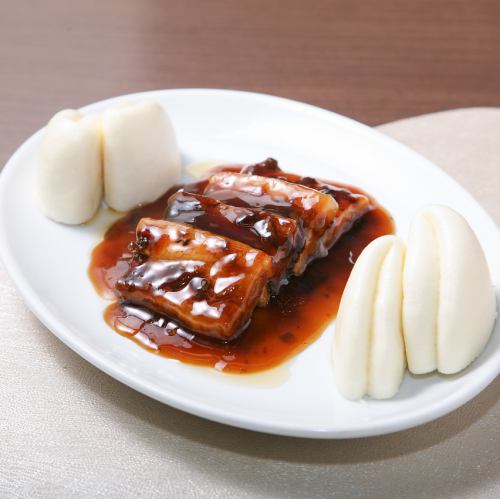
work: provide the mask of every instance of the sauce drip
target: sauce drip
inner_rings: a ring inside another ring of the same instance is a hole
[[[234,342],[225,344],[200,337],[180,327],[169,318],[134,304],[115,302],[108,306],[104,314],[106,322],[117,332],[151,351],[166,357],[194,364],[212,367],[222,371],[234,373],[249,373],[272,368],[301,351],[313,342],[336,316],[343,290],[355,261],[366,245],[376,238],[394,231],[392,217],[372,199],[374,209],[368,213],[334,245],[327,256],[311,263],[301,277],[291,277],[289,284],[281,288],[277,296],[264,308],[256,308],[247,330]],[[129,268],[132,257],[129,244],[135,240],[135,227],[142,217],[163,218],[169,196],[178,190],[176,186],[153,203],[136,208],[113,224],[106,233],[103,241],[96,246],[93,252],[89,269],[89,276],[99,294],[106,299],[117,300],[113,285]],[[203,193],[206,181],[184,186],[185,191]],[[358,193],[365,194],[357,188],[335,184]]]

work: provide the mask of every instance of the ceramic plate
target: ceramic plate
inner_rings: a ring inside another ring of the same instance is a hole
[[[345,401],[336,390],[331,360],[334,323],[330,325],[318,340],[297,356],[275,370],[253,375],[227,375],[208,368],[195,367],[152,354],[111,330],[103,321],[103,311],[107,303],[97,295],[87,276],[90,253],[116,215],[103,209],[90,225],[73,227],[53,223],[39,213],[34,194],[34,180],[41,135],[41,130],[26,141],[11,158],[0,176],[0,248],[3,261],[30,308],[49,329],[72,349],[100,369],[131,387],[171,406],[206,418],[235,426],[277,434],[318,438],[358,437],[392,432],[421,424],[446,414],[472,398],[497,376],[500,370],[500,333],[498,324],[486,349],[477,361],[459,375],[414,377],[407,374],[397,396],[387,401],[364,400],[357,402]],[[271,96],[224,90],[192,89],[158,91],[120,97],[88,106],[85,111],[100,110],[113,103],[149,98],[158,99],[169,112],[175,126],[184,163],[210,159],[249,163],[271,156],[276,158],[291,171],[357,185],[374,195],[394,216],[398,234],[406,236],[411,215],[421,206],[430,203],[444,203],[463,213],[476,232],[487,255],[496,289],[500,289],[500,232],[481,207],[463,188],[423,157],[376,131],[342,116],[301,103]]]

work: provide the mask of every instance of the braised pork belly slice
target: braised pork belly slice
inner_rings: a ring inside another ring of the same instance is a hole
[[[193,332],[225,341],[233,339],[248,325],[253,311],[273,272],[271,257],[264,252],[237,241],[188,226],[162,220],[142,218],[137,227],[137,239],[133,249],[136,263],[117,283],[116,287],[123,300],[144,306],[164,314]]]
[[[292,270],[293,274],[300,275],[312,259],[318,256],[324,256],[324,252],[320,242],[322,237],[328,229],[332,228],[338,206],[334,198],[313,189],[279,179],[259,176],[228,172],[222,172],[212,175],[209,179],[204,194],[222,201],[230,205],[267,210],[296,220],[304,235],[305,244],[303,249],[299,254]]]
[[[244,167],[239,171],[243,174],[257,175],[269,178],[274,178],[284,180],[291,183],[298,184],[314,189],[324,194],[332,196],[336,201],[338,205],[338,212],[333,226],[325,232],[321,242],[323,252],[329,250],[342,234],[350,230],[353,224],[366,213],[372,209],[369,198],[361,194],[352,193],[349,189],[335,185],[329,181],[321,180],[311,177],[305,177],[295,174],[284,172],[279,166],[277,161],[271,157],[262,162]]]
[[[227,237],[263,251],[272,257],[273,269],[273,276],[269,283],[272,293],[276,294],[282,284],[286,284],[290,265],[294,263],[297,255],[302,251],[304,244],[303,234],[295,220],[269,211],[260,210],[228,205],[213,198],[198,194],[194,194],[180,190],[169,198],[164,218],[174,222],[188,224],[203,230]]]

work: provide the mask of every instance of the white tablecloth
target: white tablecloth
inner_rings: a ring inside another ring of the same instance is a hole
[[[165,406],[140,394],[112,379],[81,359],[58,340],[30,313],[0,265],[0,497],[230,497],[477,497],[500,497],[500,377],[474,400],[448,416],[419,428],[383,437],[340,441],[318,441],[269,436],[209,422]],[[467,109],[422,116],[382,126],[380,130],[407,144],[428,157],[467,187],[500,224],[500,109]]]

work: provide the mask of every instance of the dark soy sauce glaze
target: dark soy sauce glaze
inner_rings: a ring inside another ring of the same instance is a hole
[[[366,245],[376,238],[394,231],[393,220],[385,209],[372,200],[374,209],[368,213],[334,245],[327,256],[311,263],[303,275],[292,279],[265,308],[256,308],[248,328],[236,341],[229,344],[222,344],[202,338],[180,328],[169,318],[132,304],[115,302],[106,309],[104,316],[107,323],[117,332],[155,353],[188,363],[206,366],[233,373],[250,373],[274,367],[301,351],[314,341],[335,317],[345,284],[355,261]],[[128,269],[132,256],[128,248],[129,243],[135,240],[135,228],[141,217],[163,218],[168,199],[179,187],[175,187],[153,203],[134,209],[111,226],[93,252],[89,269],[89,275],[98,293],[106,299],[117,300],[114,288],[116,282]],[[185,190],[197,193],[202,192],[207,182],[203,182],[184,186]],[[362,190],[340,184],[334,184],[357,193],[366,194]]]

